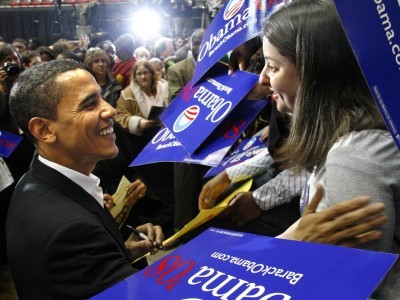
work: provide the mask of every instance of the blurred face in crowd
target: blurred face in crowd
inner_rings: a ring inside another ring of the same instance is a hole
[[[271,88],[272,98],[277,103],[277,107],[280,112],[293,112],[298,86],[299,88],[299,79],[295,65],[286,57],[281,54],[274,45],[273,45],[266,39],[263,40],[263,50],[265,61],[265,65],[260,77],[260,84],[265,85],[269,84]]]
[[[167,58],[165,57],[173,56],[175,54],[175,50],[174,45],[172,40],[167,40],[165,46],[166,46],[164,51],[161,53],[162,57]]]
[[[31,57],[29,62],[28,64],[24,64],[24,69],[30,68],[36,65],[41,63],[42,62],[41,59],[40,55],[36,55]]]
[[[177,38],[175,41],[176,49],[178,49],[182,47],[183,45],[184,47],[185,42],[183,38]]]
[[[192,36],[191,41],[191,47],[192,55],[195,61],[197,61],[198,56],[200,47],[204,32],[203,30],[197,32]]]
[[[57,80],[61,87],[61,93],[62,97],[57,107],[57,119],[53,121],[49,121],[51,130],[55,137],[53,144],[50,151],[62,160],[61,164],[87,175],[90,173],[98,161],[102,159],[113,158],[118,154],[118,149],[115,143],[115,135],[113,132],[113,122],[112,118],[115,117],[115,109],[101,98],[101,90],[94,77],[87,71],[81,69],[77,69],[61,74]]]
[[[144,59],[148,60],[150,59],[150,55],[149,51],[145,48],[143,47],[138,48],[135,52],[135,57],[139,60]]]
[[[151,72],[144,66],[142,65],[138,67],[135,73],[135,79],[138,84],[141,88],[145,90],[149,88],[150,88],[151,82]]]
[[[115,49],[111,44],[105,43],[102,48],[106,53],[109,57],[111,63],[114,59],[115,53]]]
[[[107,63],[107,58],[106,56],[104,56],[100,55],[96,56],[90,65],[90,69],[94,72],[96,76],[104,76],[107,70],[108,62]]]
[[[21,42],[13,42],[12,45],[21,55],[26,49],[25,43],[24,45],[22,42]]]

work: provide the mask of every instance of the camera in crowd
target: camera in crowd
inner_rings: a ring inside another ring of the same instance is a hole
[[[14,76],[20,73],[22,70],[17,64],[10,62],[6,62],[2,68],[4,70],[5,70],[8,76]]]

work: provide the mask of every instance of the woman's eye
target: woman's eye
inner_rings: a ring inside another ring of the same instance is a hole
[[[278,69],[274,67],[269,64],[267,64],[267,68],[273,72],[276,72]]]

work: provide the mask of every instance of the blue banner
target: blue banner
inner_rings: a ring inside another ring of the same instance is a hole
[[[232,75],[227,75],[227,67],[218,63],[212,68],[203,82],[192,88],[190,81],[185,87],[174,99],[161,115],[160,119],[179,141],[189,154],[193,154],[203,142],[232,111],[239,102],[245,96],[258,80],[258,75],[241,71],[236,72]]]
[[[189,155],[174,135],[168,128],[164,127],[156,134],[152,140],[135,159],[129,166],[133,166],[161,162],[185,162],[213,166],[217,166],[224,157],[234,143],[245,129],[265,106],[267,101],[244,100],[240,102],[232,112],[224,120],[217,128],[203,143],[195,153]]]
[[[95,300],[122,299],[226,299],[277,299],[281,300],[300,299],[348,300],[367,299],[397,259],[399,255],[305,242],[299,242],[213,228],[210,228],[185,245],[144,269],[91,299]]]
[[[5,131],[0,131],[0,156],[7,157],[5,158],[9,157],[22,140],[23,138],[24,137]]]
[[[214,176],[218,174],[224,170],[229,167],[240,163],[256,155],[265,150],[267,146],[264,142],[260,141],[259,136],[243,140],[240,144],[237,145],[230,155],[226,157],[220,162],[218,166],[212,168],[206,173],[204,177],[209,177]]]
[[[369,1],[361,0],[334,0],[344,28],[373,95],[375,99],[399,149],[400,149],[400,101],[398,100],[400,93],[400,21],[399,17],[400,13],[400,1],[378,0]]]
[[[197,83],[208,70],[220,59],[231,50],[256,36],[260,35],[264,21],[275,5],[287,1],[283,0],[229,0],[220,10],[204,33],[194,74],[192,81],[193,85]]]

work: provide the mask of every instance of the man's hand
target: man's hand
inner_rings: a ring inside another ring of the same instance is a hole
[[[224,171],[219,174],[207,182],[203,187],[199,196],[198,200],[199,210],[208,209],[214,207],[215,203],[217,199],[229,186],[231,182],[226,172]]]
[[[355,197],[349,200],[345,200],[335,205],[320,212],[316,213],[316,209],[324,193],[322,186],[318,185],[316,194],[304,212],[299,224],[291,238],[302,241],[308,241],[320,243],[353,247],[367,243],[380,238],[383,233],[379,230],[379,226],[387,222],[388,218],[383,213],[385,206],[381,203],[371,203],[370,197],[364,196]]]
[[[136,179],[135,181],[130,184],[129,185],[126,189],[127,189],[127,195],[124,201],[124,204],[128,205],[132,205],[142,198],[146,195],[147,189],[146,185],[139,179]]]
[[[232,223],[239,225],[237,226],[242,226],[251,221],[257,218],[262,214],[262,210],[260,208],[256,203],[252,195],[252,192],[245,192],[237,194],[230,202],[229,205],[231,208],[230,212],[229,217]]]
[[[239,46],[232,51],[229,60],[229,74],[231,74],[238,69],[243,71],[247,69],[250,62],[251,57],[254,55],[261,46],[261,40],[258,38],[254,38]]]
[[[113,198],[112,196],[108,194],[104,194],[103,197],[104,205],[109,209],[107,210],[111,210],[116,204],[114,203]]]
[[[164,235],[160,226],[156,226],[150,223],[149,223],[136,227],[136,229],[145,234],[150,240],[143,240],[133,233],[130,236],[125,242],[125,245],[132,258],[138,258],[144,255],[149,252],[153,255],[158,252],[158,248],[154,247],[152,241],[154,241],[161,246],[164,239]]]

